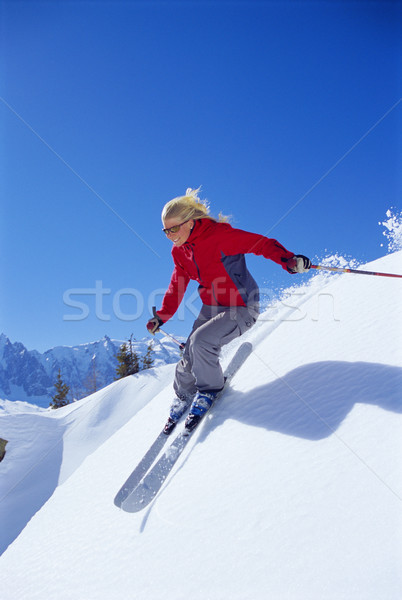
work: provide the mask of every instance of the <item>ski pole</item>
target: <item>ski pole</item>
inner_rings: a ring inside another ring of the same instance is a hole
[[[180,342],[177,340],[170,334],[164,331],[159,328],[156,332],[161,333],[166,336],[170,338],[173,342],[177,344],[181,350],[184,350],[185,346],[185,344]],[[152,307],[153,313],[156,318],[157,316],[156,311],[156,307]]]
[[[185,346],[185,344],[180,342],[177,340],[170,334],[165,331],[164,331],[159,328],[157,332],[157,333],[161,333],[166,336],[170,338],[173,342],[177,344],[181,350],[184,350]]]
[[[335,272],[348,273],[362,274],[376,276],[393,277],[402,278],[402,274],[395,274],[376,272],[359,270],[346,268],[331,267],[327,266],[319,265],[311,265],[311,269],[312,268],[319,270],[326,270]]]

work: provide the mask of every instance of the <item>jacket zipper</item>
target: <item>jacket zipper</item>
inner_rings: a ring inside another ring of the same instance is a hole
[[[202,284],[202,280],[200,272],[199,267],[195,259],[194,252],[194,248],[192,244],[190,244],[190,245],[192,252],[192,258],[197,270],[198,275],[200,283]]]
[[[212,282],[211,284],[211,290],[215,301],[217,305],[217,306],[221,306],[221,305],[217,299],[216,296],[214,288],[214,284]]]
[[[194,255],[194,248],[192,244],[188,244],[191,248],[192,252],[192,258],[197,270],[198,275],[200,283],[203,287],[205,287],[202,283],[202,279],[200,274],[200,270]],[[221,306],[221,305],[217,299],[216,296],[213,283],[211,283],[211,290],[215,301],[217,305],[217,306]]]

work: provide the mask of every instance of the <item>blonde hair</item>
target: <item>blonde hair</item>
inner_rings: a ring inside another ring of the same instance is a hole
[[[163,222],[169,219],[174,218],[183,222],[193,219],[209,219],[213,221],[225,222],[229,221],[229,217],[219,214],[217,219],[210,215],[210,210],[208,200],[201,200],[198,195],[202,187],[196,188],[198,189],[187,188],[185,195],[177,197],[166,203],[163,208],[161,217]]]

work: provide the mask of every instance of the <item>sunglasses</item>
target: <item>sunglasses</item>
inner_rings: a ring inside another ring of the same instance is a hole
[[[178,225],[173,226],[169,228],[165,228],[161,230],[167,235],[173,234],[177,233],[182,226],[183,225],[189,221],[189,220],[186,221]]]

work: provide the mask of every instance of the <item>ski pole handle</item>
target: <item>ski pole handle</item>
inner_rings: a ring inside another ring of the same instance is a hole
[[[311,265],[311,268],[319,270],[324,270],[343,273],[347,273],[362,274],[376,276],[393,277],[402,278],[402,274],[395,274],[376,272],[345,268],[332,267],[320,265]]]
[[[177,340],[170,334],[164,331],[159,328],[157,331],[158,333],[162,333],[164,335],[168,337],[175,343],[179,346],[180,350],[184,350],[185,348],[185,344],[180,342]],[[156,310],[156,306],[152,307],[153,314],[156,318],[157,317]]]

